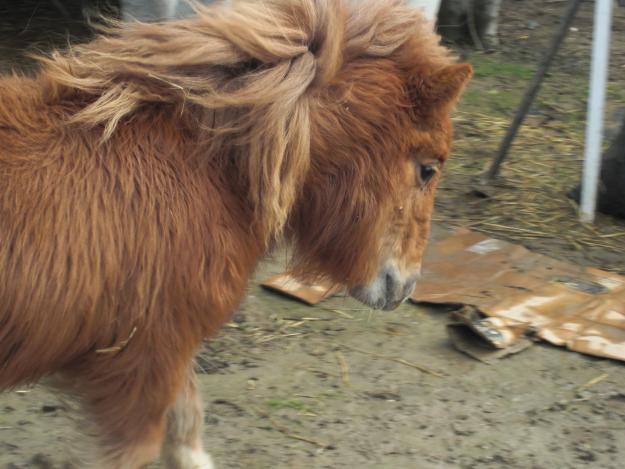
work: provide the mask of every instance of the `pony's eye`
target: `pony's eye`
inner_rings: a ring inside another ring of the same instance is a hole
[[[438,171],[438,169],[435,165],[427,164],[419,164],[418,170],[419,174],[420,184],[424,186],[431,180]]]

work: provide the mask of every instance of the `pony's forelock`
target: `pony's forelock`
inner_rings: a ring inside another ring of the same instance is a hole
[[[119,123],[148,104],[172,105],[172,114],[200,110],[203,121],[211,121],[211,139],[228,139],[227,147],[238,147],[247,160],[250,196],[261,230],[269,241],[281,233],[309,165],[310,155],[310,106],[318,91],[330,83],[345,63],[363,57],[387,57],[408,41],[431,36],[430,27],[420,15],[399,0],[234,0],[210,6],[195,4],[197,16],[191,19],[159,24],[111,24],[104,35],[92,43],[71,48],[68,52],[41,59],[44,63],[44,75],[56,92],[68,89],[84,92],[88,97],[85,104],[70,120],[75,124],[103,127],[102,140],[110,139]],[[212,148],[224,148],[218,141]]]

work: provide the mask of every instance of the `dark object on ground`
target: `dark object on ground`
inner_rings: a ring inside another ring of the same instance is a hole
[[[598,189],[597,210],[602,213],[625,219],[625,119],[624,117],[620,130],[605,153],[603,154],[600,180],[600,184]],[[579,203],[581,190],[581,183],[567,195]]]

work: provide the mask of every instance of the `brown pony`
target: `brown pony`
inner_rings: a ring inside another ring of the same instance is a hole
[[[228,319],[244,295],[247,282],[259,259],[277,240],[286,239],[295,246],[294,269],[302,274],[325,277],[345,285],[355,297],[376,308],[392,309],[408,296],[416,281],[428,233],[438,173],[449,152],[451,133],[449,113],[471,73],[470,66],[455,64],[423,17],[398,0],[243,0],[198,9],[196,18],[163,24],[116,25],[94,42],[42,59],[42,70],[33,79],[15,75],[0,79],[0,389],[55,375],[55,385],[78,400],[97,430],[96,467],[137,469],[161,454],[166,467],[207,469],[213,465],[201,446],[201,405],[191,369],[192,358],[202,339],[215,333]]]

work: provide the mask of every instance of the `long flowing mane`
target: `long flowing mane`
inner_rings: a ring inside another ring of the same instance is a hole
[[[213,468],[201,445],[202,408],[190,363],[202,340],[213,335],[231,318],[263,253],[281,236],[292,242],[294,267],[345,285],[351,296],[374,308],[392,309],[405,300],[415,286],[429,230],[439,169],[449,154],[452,134],[450,111],[472,70],[469,65],[455,64],[429,23],[400,0],[233,0],[211,7],[198,6],[195,18],[160,24],[111,24],[96,41],[41,58],[42,68],[35,77],[0,77],[0,389],[58,374],[57,387],[75,397],[97,430],[96,467],[145,468],[161,449],[165,466]]]
[[[50,94],[57,96],[78,91],[85,94],[85,104],[70,120],[75,124],[103,127],[102,138],[106,140],[112,136],[117,126],[148,105],[172,106],[172,116],[191,112],[204,128],[214,153],[222,149],[226,139],[231,151],[238,151],[248,166],[250,199],[268,237],[274,237],[281,232],[309,164],[311,106],[322,103],[323,91],[345,64],[364,58],[382,58],[395,54],[405,45],[406,63],[414,67],[422,54],[422,62],[446,64],[449,60],[447,51],[438,45],[430,23],[399,0],[308,0],[296,2],[285,0],[241,0],[212,6],[195,5],[197,16],[189,20],[158,24],[121,24],[111,28],[96,41],[41,59]]]

